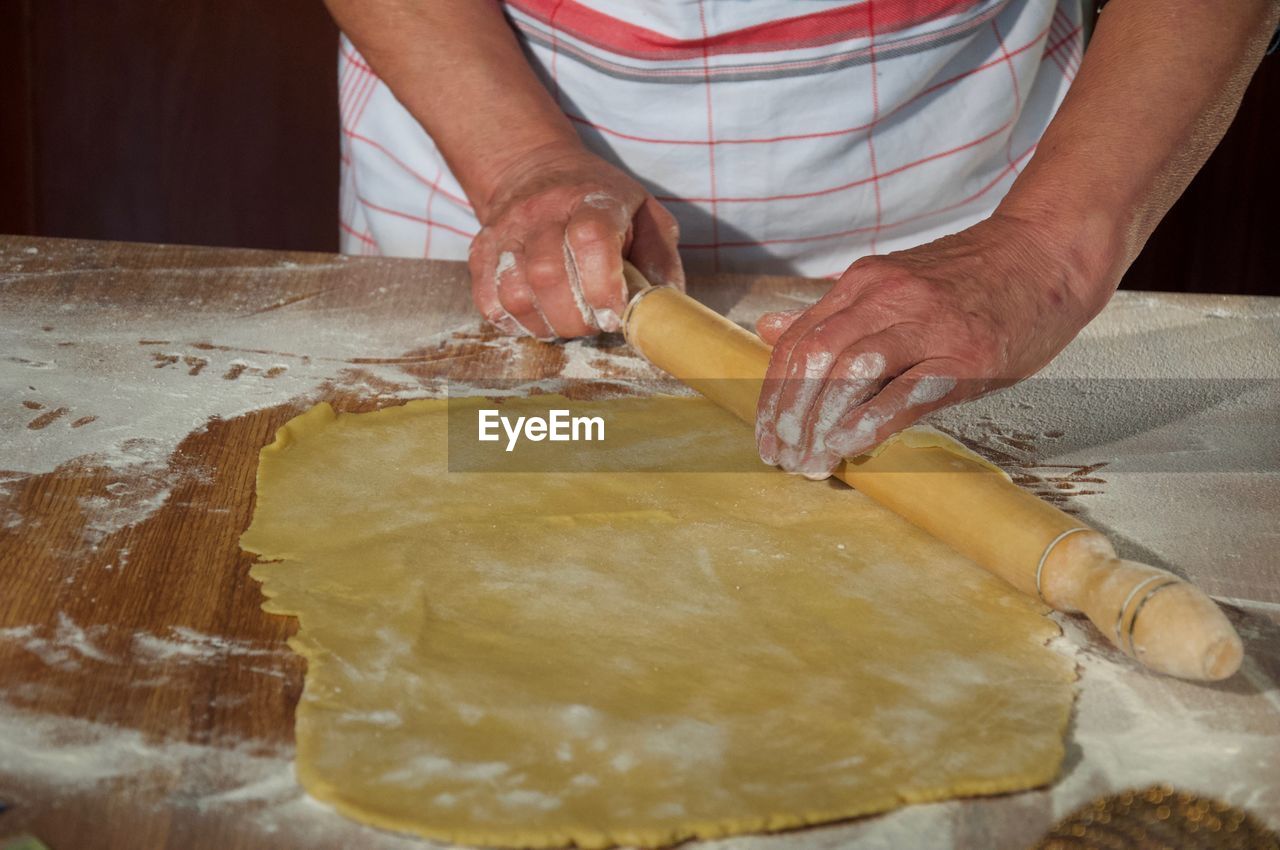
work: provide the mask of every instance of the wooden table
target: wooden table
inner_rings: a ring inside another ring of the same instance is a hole
[[[290,773],[292,713],[302,687],[303,663],[284,646],[295,622],[265,613],[236,540],[250,519],[257,453],[281,423],[321,399],[351,411],[443,392],[449,383],[576,378],[590,395],[652,388],[657,377],[616,337],[564,346],[494,339],[472,316],[462,264],[5,237],[0,239],[0,652],[0,837],[29,830],[54,848],[422,847],[423,843],[357,826],[304,797]],[[1213,686],[1195,685],[1146,674],[1113,652],[1081,621],[1066,617],[1058,649],[1077,658],[1083,675],[1062,778],[1047,791],[914,807],[881,817],[778,836],[724,842],[737,847],[1023,847],[1074,806],[1113,788],[1161,780],[1227,798],[1280,827],[1280,576],[1276,563],[1280,460],[1276,439],[1280,304],[1276,300],[1124,293],[1039,381],[950,413],[941,424],[1005,466],[1021,482],[1114,533],[1128,555],[1177,568],[1223,600],[1246,640],[1248,659],[1242,675]],[[795,279],[716,277],[694,281],[692,293],[738,320],[815,299],[826,284]]]

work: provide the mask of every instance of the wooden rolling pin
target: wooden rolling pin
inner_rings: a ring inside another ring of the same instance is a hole
[[[965,457],[964,447],[915,447],[893,440],[879,452],[843,461],[833,475],[924,529],[1025,593],[1034,595],[1061,612],[1083,612],[1114,645],[1152,670],[1188,679],[1221,680],[1235,673],[1244,655],[1240,638],[1219,608],[1195,586],[1164,570],[1118,558],[1107,537],[1022,489],[983,464]],[[628,284],[635,293],[623,318],[626,340],[654,364],[749,423],[753,423],[771,349],[758,337],[671,287],[650,287],[634,268],[627,268]]]

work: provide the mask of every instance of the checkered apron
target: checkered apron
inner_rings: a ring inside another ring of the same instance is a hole
[[[835,276],[860,256],[910,247],[962,229],[989,215],[1031,154],[1078,68],[1083,46],[1080,0],[584,0],[504,0],[503,8],[530,61],[590,149],[635,176],[675,215],[681,226],[681,251],[688,269]],[[341,239],[344,252],[463,259],[480,224],[433,142],[344,37],[340,46],[340,100],[342,131]]]

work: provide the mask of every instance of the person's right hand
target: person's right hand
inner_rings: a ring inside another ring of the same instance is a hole
[[[622,258],[629,258],[652,284],[684,287],[683,269],[677,251],[678,227],[674,218],[636,180],[583,148],[538,150],[505,169],[493,198],[477,211],[483,226],[471,245],[469,258],[474,302],[484,317],[506,334],[529,334],[542,339],[577,337],[621,329],[621,317],[627,303]]]

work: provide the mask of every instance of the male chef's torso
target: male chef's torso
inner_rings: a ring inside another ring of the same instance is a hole
[[[681,227],[680,249],[687,269],[835,276],[860,256],[911,247],[964,228],[988,216],[1031,154],[1077,70],[1083,49],[1080,0],[735,0],[506,0],[502,5],[531,63],[590,149],[633,175],[673,213]],[[432,140],[344,37],[340,49],[340,104],[342,127],[341,241],[343,252],[463,260],[480,224]]]

